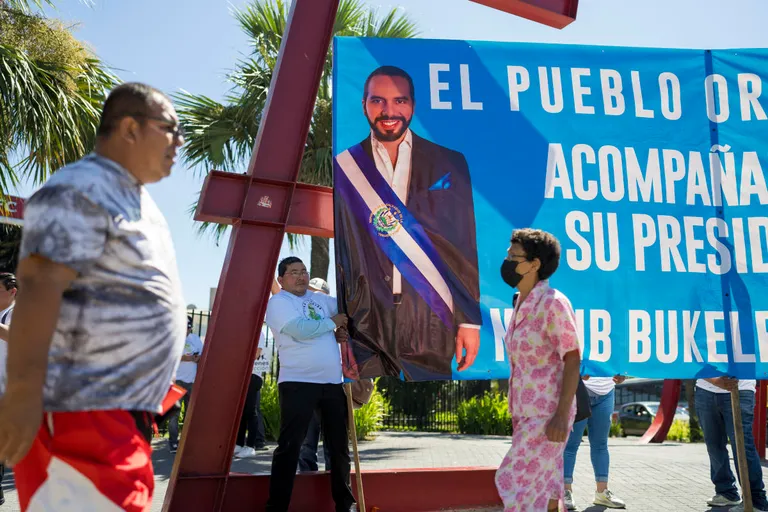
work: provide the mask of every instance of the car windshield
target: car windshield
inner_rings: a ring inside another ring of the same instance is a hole
[[[645,406],[652,415],[656,415],[658,408],[658,407],[659,406],[650,404]]]

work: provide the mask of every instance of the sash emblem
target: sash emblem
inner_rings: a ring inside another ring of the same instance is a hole
[[[399,208],[391,204],[382,204],[371,212],[369,221],[376,230],[379,236],[386,237],[391,237],[401,229],[403,217]]]

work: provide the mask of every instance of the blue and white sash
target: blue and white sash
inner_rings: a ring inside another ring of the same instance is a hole
[[[372,240],[387,256],[411,285],[447,327],[452,328],[454,305],[451,290],[444,276],[450,276],[432,242],[424,229],[408,210],[379,172],[373,161],[359,144],[338,155],[334,160],[336,186],[354,217],[366,228]]]

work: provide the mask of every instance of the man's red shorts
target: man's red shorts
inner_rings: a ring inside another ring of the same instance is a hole
[[[154,488],[154,478],[151,457],[151,447],[140,431],[132,414],[126,410],[46,413],[37,436],[28,455],[13,468],[22,511],[91,512],[110,512],[114,511],[149,512]]]

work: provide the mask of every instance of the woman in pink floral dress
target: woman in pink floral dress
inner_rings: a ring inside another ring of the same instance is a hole
[[[549,286],[548,279],[559,266],[560,246],[555,236],[541,230],[521,229],[513,232],[508,255],[501,268],[502,277],[507,284],[518,289],[515,299],[515,310],[505,338],[510,365],[509,408],[513,425],[512,445],[496,474],[496,485],[507,512],[534,512],[557,511],[563,498],[563,456],[565,444],[572,427],[576,411],[575,396],[579,379],[580,355],[575,317],[569,300],[560,292]]]

